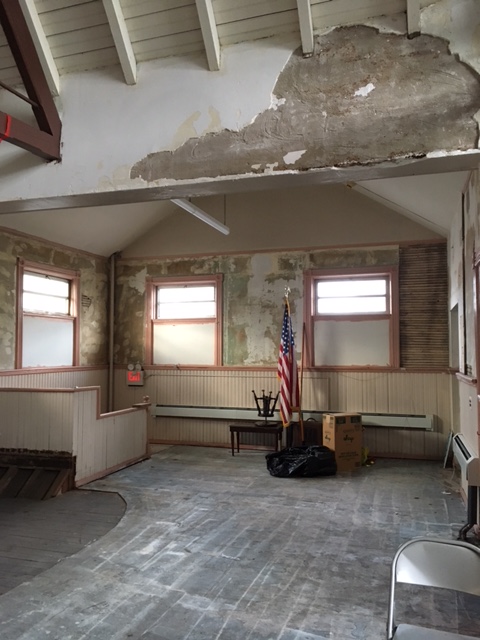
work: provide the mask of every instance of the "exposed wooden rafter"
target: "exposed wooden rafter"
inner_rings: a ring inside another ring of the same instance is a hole
[[[306,57],[312,56],[314,49],[314,45],[313,24],[310,0],[297,0],[297,5],[301,38],[303,55]]]
[[[47,160],[60,160],[61,122],[42,67],[20,3],[9,0],[0,0],[0,23],[25,87],[38,127],[38,129],[0,110],[0,138]]]
[[[103,0],[103,3],[118,55],[126,83],[130,85],[136,84],[137,76],[137,71],[136,60],[123,13],[119,0]]]
[[[220,69],[220,46],[218,34],[213,7],[212,0],[196,0],[196,5],[201,27],[202,35],[206,52],[208,64],[211,71],[216,71]]]
[[[60,82],[58,70],[50,49],[45,33],[37,12],[34,0],[19,0],[21,6],[31,35],[47,82],[52,95],[59,96],[60,92]]]

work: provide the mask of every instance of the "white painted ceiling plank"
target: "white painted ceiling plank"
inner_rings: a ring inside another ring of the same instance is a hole
[[[125,80],[128,85],[136,84],[137,68],[135,57],[123,14],[119,0],[103,0],[103,3],[118,54]]]
[[[301,38],[303,54],[305,56],[311,56],[313,53],[314,47],[313,24],[310,0],[297,0],[297,4],[299,20]]]
[[[420,0],[407,0],[407,30],[410,37],[420,34],[421,29],[420,22]]]
[[[41,65],[50,91],[55,96],[59,96],[60,92],[60,82],[59,73],[48,43],[47,39],[33,0],[20,0],[20,4]]]
[[[209,69],[212,71],[216,71],[220,69],[220,46],[216,22],[212,4],[212,0],[196,0],[196,5],[206,52]]]

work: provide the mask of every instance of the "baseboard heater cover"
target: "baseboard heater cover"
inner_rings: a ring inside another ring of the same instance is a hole
[[[179,417],[205,419],[234,420],[263,420],[258,415],[257,410],[253,408],[208,407],[177,405],[165,405],[157,404],[152,406],[152,415],[156,417]],[[408,428],[433,431],[433,415],[429,414],[423,415],[399,414],[362,414],[362,425],[369,427]],[[324,411],[313,411],[303,410],[302,415],[304,421],[311,419],[321,421]],[[277,410],[269,420],[280,421],[280,416]],[[296,417],[294,413],[294,421]]]
[[[477,454],[471,450],[462,433],[453,435],[452,446],[453,454],[459,465],[463,474],[466,479],[469,486],[480,487],[480,460]]]

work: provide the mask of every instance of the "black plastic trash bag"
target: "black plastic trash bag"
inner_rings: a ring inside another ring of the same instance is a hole
[[[336,475],[337,469],[334,451],[324,446],[312,445],[307,446],[287,448],[280,451],[271,453],[266,455],[267,468],[272,476],[281,477],[302,477],[325,476]]]

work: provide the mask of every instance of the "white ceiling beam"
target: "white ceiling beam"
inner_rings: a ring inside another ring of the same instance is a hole
[[[33,0],[20,0],[19,4],[22,10],[38,56],[47,83],[51,93],[54,96],[59,96],[60,92],[60,79],[57,67],[47,40],[46,36]]]
[[[196,5],[200,23],[209,69],[212,71],[216,71],[220,69],[220,46],[217,27],[212,2],[212,0],[196,0]]]
[[[420,15],[420,0],[407,0],[407,26],[408,36],[411,38],[416,36],[421,33]]]
[[[103,0],[103,3],[110,27],[126,83],[130,85],[136,84],[137,74],[137,68],[136,61],[124,16],[119,0]]]
[[[306,57],[312,56],[314,49],[314,43],[313,24],[310,0],[297,0],[297,5],[301,38],[303,55]]]

